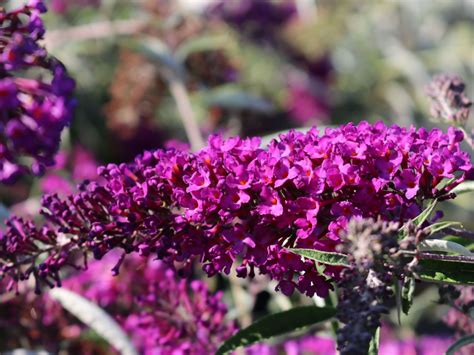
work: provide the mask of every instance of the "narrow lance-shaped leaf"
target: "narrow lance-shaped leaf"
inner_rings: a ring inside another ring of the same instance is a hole
[[[112,317],[106,313],[103,309],[76,293],[63,288],[55,288],[49,291],[50,296],[57,301],[67,310],[105,339],[110,344],[124,355],[137,355],[138,353],[125,333]]]
[[[402,283],[400,280],[396,279],[394,283],[394,286],[396,305],[397,316],[398,324],[401,325],[401,318],[402,298]]]
[[[414,294],[415,290],[416,283],[414,277],[407,277],[404,281],[401,293],[402,299],[402,311],[407,315],[413,303]]]
[[[446,187],[456,181],[458,179],[455,177],[451,178],[446,178],[441,181],[436,187],[439,191],[440,190]]]
[[[137,47],[138,51],[139,51],[149,58],[155,61],[156,64],[159,64],[165,67],[175,74],[175,76],[182,78],[185,74],[185,70],[183,65],[174,55],[171,50],[164,42],[160,40],[155,38],[148,37],[138,42]]]
[[[421,251],[435,251],[442,252],[455,253],[461,255],[469,256],[474,255],[470,250],[459,244],[451,241],[438,239],[429,239],[425,240],[418,244],[418,249]]]
[[[378,355],[379,351],[380,335],[380,328],[379,326],[375,332],[375,333],[370,342],[369,347],[368,355]]]
[[[462,226],[463,225],[459,222],[451,221],[441,221],[443,222],[438,222],[431,225],[426,228],[426,229],[429,234],[433,234],[443,230],[450,227],[458,226]]]
[[[456,193],[457,195],[465,193],[474,192],[474,181],[464,181],[453,189],[452,192]]]
[[[442,238],[445,240],[446,240],[454,242],[463,246],[472,252],[474,252],[474,239],[472,240],[467,239],[463,237],[451,235],[448,235]]]
[[[223,343],[217,351],[215,355],[225,354],[241,346],[248,346],[266,339],[294,331],[304,327],[312,325],[332,318],[335,314],[335,309],[331,307],[304,306],[298,307],[282,312],[266,316],[258,320],[248,327],[241,330]]]
[[[205,92],[200,94],[198,96],[204,106],[209,107],[216,106],[235,110],[250,109],[254,111],[262,112],[266,113],[271,112],[274,108],[270,102],[261,97],[256,96],[244,91],[232,84],[227,84]]]
[[[437,202],[438,202],[436,198],[429,203],[429,204],[418,216],[413,219],[413,223],[417,226],[421,226],[428,218],[431,214],[436,206]]]
[[[346,255],[340,253],[323,251],[311,249],[306,249],[292,248],[288,250],[296,254],[303,256],[307,258],[324,264],[336,266],[350,266]]]
[[[421,280],[431,282],[437,282],[455,284],[474,285],[474,263],[458,261],[438,260],[431,260],[423,259],[419,261],[419,269],[417,274]]]
[[[219,34],[217,35],[214,34],[210,35],[203,35],[186,40],[176,48],[175,52],[175,56],[180,59],[183,64],[189,55],[193,53],[214,50],[220,49],[224,48],[227,44],[229,39],[229,36],[225,34]]]
[[[447,355],[455,355],[456,351],[463,347],[464,347],[470,344],[474,344],[474,334],[472,334],[461,338],[454,343],[447,349],[446,354]]]

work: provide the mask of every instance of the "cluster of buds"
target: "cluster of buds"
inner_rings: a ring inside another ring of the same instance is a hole
[[[411,271],[407,260],[400,252],[402,242],[407,249],[415,249],[414,238],[409,236],[405,240],[399,243],[399,236],[400,224],[392,222],[375,221],[372,219],[352,219],[349,224],[347,230],[344,234],[344,243],[340,245],[340,250],[348,255],[350,266],[342,271],[338,286],[340,293],[337,314],[337,318],[345,325],[338,331],[337,338],[338,348],[341,354],[367,354],[371,338],[373,337],[377,328],[381,326],[380,319],[382,314],[388,312],[387,302],[393,296],[392,285],[395,280],[408,276]]]
[[[58,149],[62,130],[71,122],[74,103],[71,95],[75,85],[73,80],[68,76],[65,67],[56,59],[49,56],[47,52],[39,43],[45,32],[40,16],[46,9],[42,1],[30,0],[26,6],[9,12],[0,7],[0,152],[0,183],[11,183],[24,174],[31,173],[40,176],[46,167],[54,164],[54,156]],[[48,75],[41,75],[49,80],[32,78],[31,72],[40,71]]]
[[[431,115],[436,118],[442,119],[451,124],[464,125],[468,119],[472,102],[465,94],[465,83],[458,76],[443,74],[434,77],[433,81],[428,85],[426,90],[427,94],[432,100],[431,107]]]

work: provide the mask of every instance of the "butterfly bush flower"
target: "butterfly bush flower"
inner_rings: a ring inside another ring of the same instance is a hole
[[[30,173],[40,175],[46,166],[54,165],[53,157],[58,148],[62,130],[70,123],[74,102],[71,96],[75,83],[68,75],[64,66],[55,58],[48,56],[47,52],[39,43],[45,32],[40,16],[47,10],[42,1],[31,0],[21,8],[8,12],[0,7],[0,129],[2,133],[0,140],[0,183],[12,183],[23,174]],[[43,71],[42,79],[34,79],[30,73]]]
[[[233,334],[235,328],[233,323],[225,319],[227,308],[221,297],[221,293],[212,294],[205,283],[197,280],[191,281],[178,277],[175,272],[161,262],[143,258],[136,255],[123,261],[122,272],[116,277],[110,271],[120,257],[119,253],[111,252],[101,261],[91,262],[88,270],[64,280],[63,287],[78,293],[101,307],[119,323],[130,337],[140,354],[209,354],[214,352],[221,342]],[[0,305],[1,312],[6,316],[16,314],[0,328],[2,335],[11,335],[15,330],[30,337],[30,343],[53,352],[59,352],[66,339],[71,345],[70,351],[85,341],[79,337],[84,329],[46,294],[39,298],[30,298],[27,293],[23,298],[15,299]],[[24,324],[31,324],[35,332],[20,331]],[[13,339],[6,339],[5,345],[18,346]],[[35,317],[24,311],[33,308]],[[48,333],[44,335],[42,329],[49,329]]]
[[[320,274],[312,262],[290,252],[285,248],[294,247],[334,251],[341,242],[340,235],[353,216],[403,222],[418,215],[426,199],[446,197],[451,188],[463,180],[465,171],[471,168],[469,155],[459,149],[462,133],[450,127],[447,134],[437,129],[430,130],[387,126],[381,122],[373,124],[363,122],[357,125],[349,124],[320,133],[316,128],[304,133],[289,131],[263,149],[258,138],[250,139],[211,137],[207,147],[196,153],[173,150],[148,151],[129,164],[111,164],[98,169],[105,183],[86,182],[79,187],[79,191],[65,198],[51,195],[44,196],[42,212],[47,222],[37,228],[33,222],[13,217],[6,221],[6,229],[0,236],[0,273],[5,289],[17,288],[19,282],[33,276],[37,281],[51,286],[60,284],[59,270],[66,266],[77,265],[81,253],[91,252],[98,260],[113,248],[121,248],[127,253],[137,252],[144,256],[153,254],[166,263],[186,266],[195,258],[199,259],[209,277],[220,272],[229,273],[234,264],[239,277],[251,277],[258,271],[279,282],[276,288],[290,295],[295,289],[309,296],[316,294],[324,297],[341,271],[339,267],[329,266]],[[438,187],[446,173],[427,168],[436,157],[449,162],[448,172],[457,178],[443,188]]]

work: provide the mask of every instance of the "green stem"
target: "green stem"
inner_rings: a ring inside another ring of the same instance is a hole
[[[337,300],[337,296],[335,292],[330,292],[328,296],[325,300],[326,305],[332,307],[336,308]],[[338,323],[335,319],[331,321],[331,327],[334,338],[337,339],[337,332],[339,328],[339,324]]]
[[[368,354],[371,355],[378,355],[379,351],[380,335],[380,328],[379,326],[375,332],[375,333],[370,342]]]
[[[464,136],[464,138],[467,144],[474,150],[474,142],[473,138],[469,132],[463,126],[459,125],[458,128],[463,132]]]

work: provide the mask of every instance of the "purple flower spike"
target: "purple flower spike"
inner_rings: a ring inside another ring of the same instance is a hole
[[[199,259],[209,276],[221,272],[228,273],[234,263],[240,277],[253,276],[256,270],[278,281],[278,288],[289,294],[294,288],[311,297],[316,293],[324,297],[332,286],[326,277],[337,280],[341,267],[327,266],[321,275],[312,262],[286,250],[292,247],[334,251],[341,242],[341,235],[352,218],[370,218],[403,223],[418,215],[425,200],[449,196],[448,191],[464,179],[471,166],[469,155],[460,150],[458,131],[451,130],[446,134],[436,129],[430,131],[363,122],[326,130],[321,136],[313,129],[306,133],[290,132],[273,141],[264,149],[259,147],[259,140],[234,138],[225,141],[219,136],[212,136],[207,147],[195,154],[173,149],[146,152],[130,164],[108,165],[98,169],[103,181],[82,183],[78,192],[64,198],[53,195],[44,196],[42,212],[48,222],[38,230],[32,222],[11,218],[0,238],[0,275],[12,289],[22,280],[34,276],[39,283],[57,284],[57,271],[66,265],[77,264],[77,254],[92,252],[97,259],[116,247],[128,253],[153,254],[170,264],[186,266],[195,258]],[[35,256],[42,253],[51,256],[44,262],[51,265],[39,271],[34,262]],[[456,174],[458,180],[440,189],[439,182],[451,174]],[[436,168],[437,156],[442,157],[443,171]]]
[[[71,121],[74,101],[71,97],[75,85],[60,62],[48,56],[46,50],[38,44],[44,34],[44,28],[40,16],[46,9],[43,2],[38,0],[31,0],[22,8],[8,12],[0,8],[0,34],[2,41],[0,48],[0,124],[3,133],[0,142],[1,149],[0,160],[0,183],[13,183],[21,176],[28,173],[36,175],[42,174],[47,166],[53,165],[53,158],[59,146],[61,132]],[[39,69],[50,73],[53,78],[49,81],[32,79],[28,72]],[[28,165],[23,161],[30,160]]]

